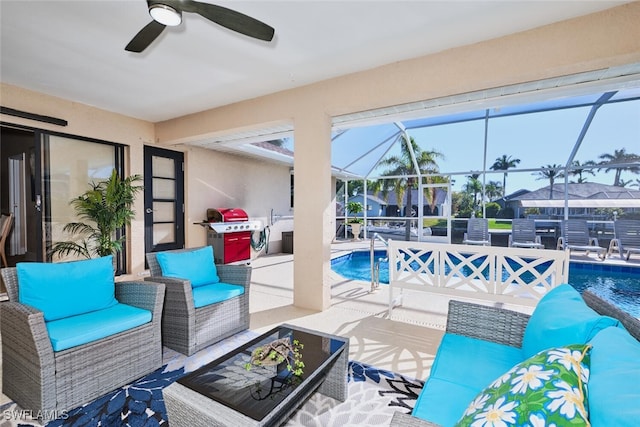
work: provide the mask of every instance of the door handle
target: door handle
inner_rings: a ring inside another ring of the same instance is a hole
[[[150,208],[146,208],[145,212],[148,214],[151,214],[153,211],[154,210]]]

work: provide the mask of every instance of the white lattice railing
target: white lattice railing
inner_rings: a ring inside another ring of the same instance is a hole
[[[389,240],[389,283],[390,287],[389,314],[398,301],[394,296],[394,289],[404,289],[453,295],[533,306],[550,288],[568,281],[569,255],[567,251],[521,248],[512,248],[396,241]]]

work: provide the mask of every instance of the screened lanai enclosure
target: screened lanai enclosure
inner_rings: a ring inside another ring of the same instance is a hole
[[[561,219],[586,218],[593,233],[605,239],[612,237],[613,221],[618,218],[640,219],[640,63],[622,67],[435,99],[341,116],[333,117],[332,172],[336,182],[336,239],[369,238],[375,233],[386,239],[461,243],[469,217],[488,218],[493,245],[506,245],[513,218],[533,218],[546,247],[555,247]],[[242,152],[292,164],[296,144],[291,137],[293,125],[284,125],[255,135],[246,135],[242,143],[229,145]]]
[[[589,222],[592,233],[611,239],[615,218],[640,218],[640,89],[637,81],[619,83],[592,89],[558,91],[554,94],[516,94],[490,100],[487,93],[466,94],[466,103],[454,97],[424,103],[423,116],[416,111],[404,118],[393,119],[393,111],[387,111],[387,120],[379,124],[381,117],[344,118],[351,126],[344,129],[334,120],[336,130],[332,145],[334,166],[342,181],[338,187],[337,238],[353,238],[350,222],[356,218],[363,222],[361,237],[371,237],[372,232],[392,239],[461,243],[469,217],[488,217],[494,243],[506,245],[512,218],[534,218],[540,235],[553,246],[560,234],[559,221],[568,218],[584,218]],[[503,93],[527,89],[520,87],[501,88]],[[430,108],[443,113],[430,115],[424,114]],[[538,87],[552,82],[537,82]]]

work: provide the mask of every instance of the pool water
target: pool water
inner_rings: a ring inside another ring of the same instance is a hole
[[[618,266],[599,264],[575,263],[571,261],[569,269],[569,283],[580,292],[587,289],[612,302],[635,317],[640,317],[640,268],[636,267]],[[371,278],[370,253],[366,251],[356,251],[352,253],[332,260],[332,269],[345,278],[370,282]],[[380,262],[380,283],[389,284],[389,273],[388,262]],[[374,251],[375,260],[386,257],[386,251]]]

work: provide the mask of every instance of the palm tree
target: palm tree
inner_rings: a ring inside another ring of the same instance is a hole
[[[62,230],[75,236],[75,240],[57,242],[50,248],[50,255],[66,256],[71,255],[88,258],[107,256],[121,251],[127,236],[117,236],[118,230],[131,223],[135,216],[133,206],[137,193],[144,188],[134,184],[143,180],[142,176],[136,174],[122,179],[114,168],[110,177],[102,181],[89,183],[90,189],[73,199],[70,203],[74,208],[79,219],[86,222],[73,222],[65,225]]]
[[[562,171],[558,169],[562,168],[562,165],[557,164],[549,165],[545,166],[542,166],[542,170],[534,173],[534,175],[538,175],[538,180],[543,179],[548,179],[550,183],[550,194],[549,199],[553,199],[553,190],[554,184],[556,179],[564,176]]]
[[[615,171],[614,181],[613,186],[620,186],[621,173],[624,171],[628,171],[634,173],[640,173],[640,165],[637,164],[640,162],[640,155],[632,153],[627,153],[625,148],[618,150],[614,150],[614,154],[605,153],[600,155],[599,159],[603,160],[599,164],[604,166],[598,169],[599,170],[604,169],[606,173],[614,169]],[[616,166],[606,167],[606,165],[616,165],[625,164],[627,163],[636,163],[625,166]]]
[[[482,192],[482,184],[479,179],[479,174],[471,174],[473,175],[467,176],[468,180],[467,184],[464,185],[464,190],[468,193],[473,195],[473,206],[474,212],[477,208],[478,204],[478,194]]]
[[[590,168],[584,168],[587,166],[593,166],[597,164],[593,161],[588,161],[582,164],[578,160],[574,160],[571,169],[568,173],[573,176],[578,176],[577,183],[583,183],[587,182],[587,178],[582,176],[585,174],[589,174],[595,177],[595,172]]]
[[[434,188],[424,188],[424,197],[429,203],[431,211],[433,212],[436,204],[438,193]],[[436,176],[423,177],[423,184],[447,184],[450,182],[450,178],[448,177],[436,175]]]
[[[412,196],[411,191],[418,183],[417,178],[409,175],[416,175],[418,171],[416,172],[409,147],[409,143],[414,154],[418,166],[421,173],[433,173],[438,171],[438,167],[436,161],[437,158],[443,158],[442,154],[436,151],[423,151],[411,136],[407,142],[405,135],[401,136],[401,150],[400,155],[394,155],[386,158],[380,161],[379,166],[389,168],[381,175],[394,176],[398,176],[401,178],[394,178],[391,185],[396,191],[399,207],[406,191],[407,199],[405,213],[405,217],[411,217],[412,209]],[[410,229],[411,223],[407,219],[405,230],[405,240],[410,241]],[[390,187],[385,185],[383,188]]]
[[[490,200],[504,195],[503,190],[505,189],[499,181],[490,181],[486,184],[485,189],[485,194],[489,199]]]
[[[506,184],[507,170],[514,167],[520,163],[521,159],[513,159],[505,154],[498,158],[490,168],[492,170],[504,170],[503,177],[502,192],[503,190],[502,196],[504,197],[506,194]]]

